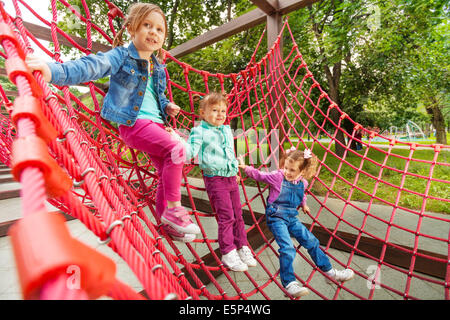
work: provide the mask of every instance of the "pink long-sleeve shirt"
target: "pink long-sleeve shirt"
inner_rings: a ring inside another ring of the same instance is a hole
[[[279,196],[284,176],[284,170],[280,169],[270,172],[263,172],[250,166],[245,167],[245,172],[248,176],[257,181],[263,182],[269,185],[269,190],[268,203],[273,203]],[[303,181],[305,192],[308,185],[307,179],[301,178],[297,180],[292,182],[292,183],[296,184]],[[302,206],[306,204],[306,191],[303,197]]]

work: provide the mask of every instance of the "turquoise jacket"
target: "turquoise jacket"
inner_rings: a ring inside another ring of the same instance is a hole
[[[222,125],[217,127],[210,124],[202,120],[200,124],[192,129],[186,144],[186,159],[189,160],[198,155],[198,161],[199,167],[203,170],[203,174],[207,176],[221,176],[225,177],[236,176],[238,172],[238,162],[235,156],[233,136],[229,125]]]

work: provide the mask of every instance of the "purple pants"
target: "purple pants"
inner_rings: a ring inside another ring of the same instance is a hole
[[[171,137],[171,136],[165,129],[164,125],[145,119],[138,119],[133,127],[129,127],[123,125],[119,126],[119,132],[121,137],[127,146],[147,153],[156,169],[159,179],[156,195],[156,212],[159,218],[167,205],[167,201],[181,201],[180,185],[181,187],[182,170],[184,163],[182,144]]]
[[[213,210],[217,213],[218,233],[218,237],[219,247],[222,254],[226,254],[235,249],[240,249],[243,245],[247,246],[247,240],[244,222],[242,215],[242,211],[239,188],[235,176],[229,177],[223,177],[219,176],[209,177],[204,176],[205,185]]]

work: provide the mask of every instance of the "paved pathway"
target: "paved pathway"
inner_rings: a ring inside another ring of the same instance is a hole
[[[301,299],[320,299],[324,297],[328,299],[357,299],[350,291],[353,291],[367,299],[370,294],[370,286],[364,278],[358,276],[346,285],[347,290],[338,290],[337,285],[328,285],[322,275],[316,271],[307,284],[318,293],[311,290],[311,294]],[[111,257],[116,261],[118,268],[117,277],[138,291],[142,290],[142,286],[124,261],[107,246],[99,244],[95,236],[77,220],[66,222],[72,234],[77,238]],[[9,237],[0,237],[0,300],[7,299],[22,299],[16,273]],[[394,226],[403,226],[414,231],[417,226],[418,218],[412,214],[398,210],[395,214],[389,240],[396,243],[413,246],[414,236]],[[413,278],[409,292],[411,296],[418,297],[422,299],[445,299],[443,286]],[[420,229],[420,233],[448,239],[450,224],[448,220],[449,216],[432,213],[426,213],[432,217],[446,218],[448,222],[424,218]],[[325,203],[330,209],[340,215],[347,221],[359,227],[364,216],[361,212],[349,206],[342,212],[344,205],[341,201],[334,199],[328,199]],[[404,292],[406,287],[407,279],[406,275],[391,268],[383,266],[381,270],[381,283],[387,285],[400,292]],[[374,261],[355,255],[349,266],[361,274],[373,276],[376,265]],[[448,245],[422,236],[419,242],[419,248],[441,254],[448,255]],[[20,204],[19,200],[0,200],[3,220],[12,218],[20,215]],[[386,236],[386,224],[374,218],[368,218],[365,230],[382,238]],[[258,258],[271,273],[275,272],[279,267],[278,260],[270,250],[265,250]],[[313,270],[306,261],[297,256],[294,263],[296,272],[303,281],[310,278]],[[230,273],[232,278],[245,293],[252,290],[256,287],[244,273]],[[345,264],[349,263],[349,253],[343,252],[330,248],[328,252],[334,266],[340,268],[339,261]],[[209,238],[217,238],[217,225],[214,218],[202,216],[201,221]],[[249,273],[259,286],[264,285],[268,279],[268,275],[260,265],[250,269]],[[338,219],[325,209],[321,210],[318,221],[330,228],[335,228]],[[385,220],[390,218],[392,214],[392,208],[380,205],[372,205],[371,214]],[[402,296],[383,288],[373,290],[373,299],[402,299]],[[264,288],[264,292],[272,299],[287,299],[277,285],[273,283]],[[225,276],[218,276],[218,280],[222,289],[232,296],[237,294]],[[189,262],[195,259],[184,244],[180,244],[179,248]],[[209,252],[204,244],[193,244],[194,249],[201,256]],[[356,233],[355,229],[344,222],[340,222],[338,230],[347,232]],[[315,201],[310,198],[309,202],[312,212],[318,212],[321,203]],[[262,205],[260,201],[253,201],[252,210],[262,212]],[[193,197],[206,198],[206,194],[192,189]],[[214,294],[218,294],[218,289],[211,284],[206,287]],[[191,184],[202,186],[202,180],[195,179],[190,179]],[[256,188],[246,188],[247,192],[250,197],[256,193]],[[249,299],[264,299],[260,293],[254,295]],[[368,203],[355,203],[356,206],[365,209]],[[306,223],[310,223],[304,214],[301,218]],[[302,254],[308,256],[305,251],[301,249]],[[213,249],[217,248],[217,244],[213,244]],[[13,211],[8,213],[6,207]],[[274,242],[274,248],[278,249]],[[323,198],[318,199],[322,202]]]

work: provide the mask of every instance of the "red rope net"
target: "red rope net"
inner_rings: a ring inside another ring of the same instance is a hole
[[[278,41],[258,63],[253,58],[245,69],[235,74],[216,74],[196,69],[167,54],[166,62],[177,66],[181,79],[169,78],[167,95],[170,100],[176,95],[185,99],[180,104],[189,102],[190,109],[182,111],[173,122],[174,127],[189,130],[197,119],[193,95],[208,93],[212,87],[229,93],[229,120],[235,128],[236,151],[257,167],[269,169],[276,164],[279,148],[308,147],[320,158],[320,172],[312,179],[308,192],[311,213],[299,217],[320,241],[335,268],[353,268],[356,278],[346,283],[323,284],[325,276],[311,261],[305,250],[298,245],[295,266],[297,279],[313,293],[306,297],[326,299],[449,299],[450,261],[450,217],[426,210],[433,204],[448,213],[449,164],[445,162],[450,146],[408,143],[385,137],[354,122],[328,96],[307,68],[286,20],[282,33],[293,46],[283,58]],[[66,87],[49,87],[37,72],[30,78],[24,70],[15,71],[7,66],[8,76],[16,84],[19,97],[36,97],[42,101],[42,112],[57,132],[58,138],[48,141],[48,153],[73,181],[72,189],[49,198],[45,171],[30,160],[21,172],[23,217],[45,210],[46,201],[85,224],[97,237],[120,255],[135,274],[149,299],[276,299],[290,297],[280,283],[277,246],[265,223],[264,212],[268,187],[260,183],[251,184],[243,175],[241,182],[243,207],[249,242],[259,266],[238,274],[231,272],[221,264],[217,241],[217,226],[195,164],[184,165],[183,203],[201,228],[201,235],[192,243],[173,242],[154,219],[154,198],[158,179],[146,154],[127,148],[120,139],[116,128],[99,118],[101,99],[105,94],[102,87],[91,82],[87,84],[93,107],[89,107]],[[93,48],[92,33],[110,42],[115,33],[113,20],[122,13],[107,0],[110,30],[106,32],[92,23],[90,11],[85,1],[81,1],[84,14],[77,13],[66,1],[60,1],[86,25],[86,47],[82,47],[59,28],[56,1],[51,1],[52,21],[47,21],[38,15],[26,1],[14,0],[15,14],[6,13],[1,5],[3,60],[24,59],[25,52],[32,52],[30,40],[56,61],[61,61],[60,39],[67,39],[80,53],[89,54]],[[13,121],[10,116],[15,108],[4,87],[0,86],[1,104],[9,113],[1,116],[0,160],[13,168],[14,160],[11,156],[13,141],[35,136],[40,129],[32,117],[23,116]],[[44,281],[40,298],[64,298],[80,299],[93,296],[87,287],[75,292],[66,289],[67,273],[61,272]],[[50,51],[24,27],[21,10],[28,10],[50,28],[54,51]],[[103,293],[117,299],[135,299],[143,297],[115,278]],[[410,189],[410,179],[419,180],[424,188],[420,191]],[[350,121],[355,129],[348,133],[343,127],[343,121]],[[341,145],[344,151],[342,157],[336,154],[333,144]],[[433,153],[433,160],[425,160],[424,151]],[[351,148],[355,142],[362,144],[362,151]],[[438,186],[443,186],[445,194],[437,194]],[[337,138],[344,134],[346,143]],[[384,147],[376,141],[387,142]]]

